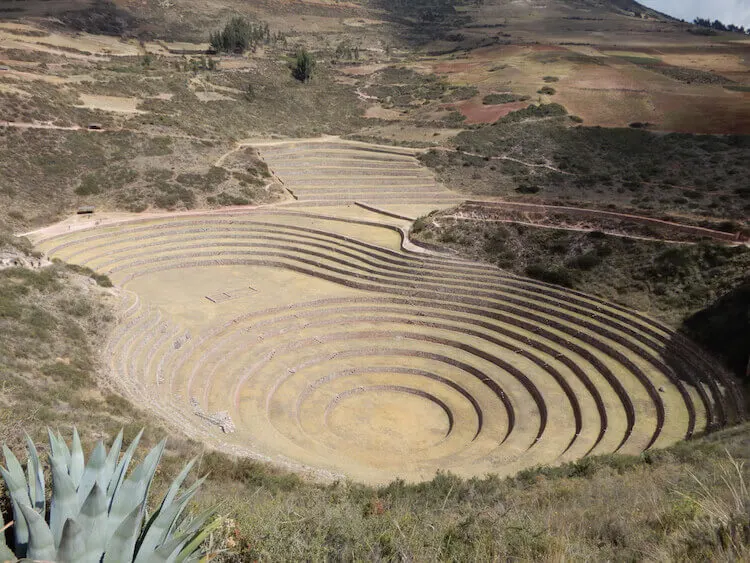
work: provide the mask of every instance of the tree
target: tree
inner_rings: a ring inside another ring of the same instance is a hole
[[[694,19],[693,23],[698,26],[719,31],[726,31],[745,34],[750,33],[750,30],[746,30],[743,26],[738,26],[731,24],[726,25],[718,19],[713,21],[709,19],[701,18],[698,17]]]
[[[305,83],[311,79],[316,63],[316,62],[312,54],[303,48],[297,51],[292,69],[292,75],[298,80]]]

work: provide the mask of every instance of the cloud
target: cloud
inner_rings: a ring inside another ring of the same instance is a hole
[[[672,16],[691,21],[696,17],[708,18],[712,20],[717,19],[726,24],[732,23],[736,25],[750,26],[750,1],[744,0],[639,0],[643,4]]]

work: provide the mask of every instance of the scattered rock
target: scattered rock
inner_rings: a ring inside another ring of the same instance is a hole
[[[52,263],[43,257],[28,256],[16,251],[4,250],[0,252],[0,269],[19,267],[34,269],[37,269],[48,266]]]
[[[190,401],[191,406],[195,415],[207,421],[212,424],[219,426],[224,433],[233,433],[236,429],[234,424],[228,412],[226,411],[220,411],[213,414],[208,414],[204,412],[196,398],[192,397]]]

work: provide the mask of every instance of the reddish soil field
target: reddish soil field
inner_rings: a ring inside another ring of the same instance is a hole
[[[434,72],[439,73],[454,73],[467,72],[482,64],[478,62],[465,62],[448,62],[440,63],[434,66]]]

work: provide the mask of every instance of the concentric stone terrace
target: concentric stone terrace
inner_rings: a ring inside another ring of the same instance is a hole
[[[730,423],[742,415],[735,382],[690,343],[653,319],[612,304],[453,257],[403,250],[402,231],[408,224],[349,209],[349,217],[279,208],[241,213],[195,215],[135,221],[67,234],[44,241],[40,246],[51,255],[107,273],[123,291],[120,323],[108,346],[113,376],[129,397],[209,444],[232,452],[372,482],[429,478],[439,467],[464,475],[507,474],[538,463],[551,463],[610,452],[636,453]],[[225,410],[236,431],[227,435],[214,423]]]
[[[356,201],[371,204],[386,204],[390,205],[426,203],[435,204],[454,204],[463,201],[456,194],[437,184],[433,175],[416,161],[414,149],[373,145],[337,139],[329,139],[276,142],[256,145],[265,161],[299,202],[307,206],[334,206]]]

